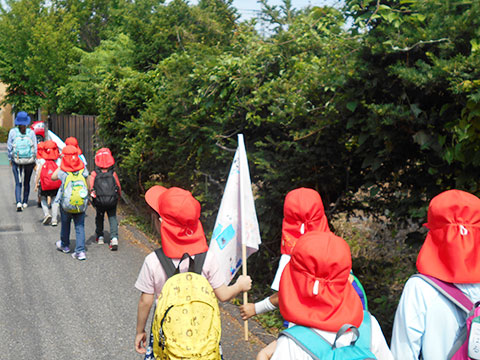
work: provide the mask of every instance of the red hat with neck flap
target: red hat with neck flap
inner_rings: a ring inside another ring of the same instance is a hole
[[[162,220],[160,228],[162,247],[166,256],[173,258],[181,258],[186,252],[191,256],[207,251],[208,247],[202,224],[199,219],[200,217],[201,205],[193,196],[190,192],[177,187],[173,187],[168,189],[159,185],[151,187],[146,193],[145,198],[148,204],[158,213]]]
[[[313,231],[305,234],[298,241],[292,253],[290,262],[286,266],[280,281],[279,296],[279,305],[282,316],[288,321],[301,325],[327,331],[336,332],[345,324],[350,324],[359,327],[363,319],[363,308],[360,298],[349,280],[352,263],[349,245],[341,238],[330,232]]]
[[[299,188],[289,192],[285,197],[284,208],[284,217],[282,225],[281,254],[290,255],[298,239],[304,234],[310,231],[316,230],[325,231],[330,231],[321,198],[318,192],[309,188]]]
[[[423,274],[432,276],[447,282],[458,283],[480,283],[480,199],[474,195],[464,191],[456,190],[448,190],[438,195],[431,200],[428,210],[428,221],[425,225],[429,230],[424,243],[419,253],[416,264],[418,271]]]

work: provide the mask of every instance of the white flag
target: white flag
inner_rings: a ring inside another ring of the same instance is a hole
[[[238,136],[238,145],[230,171],[220,206],[210,244],[209,251],[213,251],[220,265],[220,270],[224,274],[227,284],[231,281],[237,271],[242,265],[242,244],[245,244],[247,248],[247,257],[251,254],[258,250],[261,241],[259,227],[255,209],[247,158],[243,137],[240,133]]]

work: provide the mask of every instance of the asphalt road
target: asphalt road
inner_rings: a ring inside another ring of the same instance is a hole
[[[60,226],[55,227],[42,225],[43,212],[36,204],[36,193],[32,189],[29,201],[29,207],[22,212],[16,212],[15,205],[13,176],[10,167],[6,161],[6,145],[0,143],[0,360],[34,359],[38,360],[73,359],[81,360],[102,359],[143,359],[134,349],[133,344],[135,333],[137,303],[140,293],[133,287],[144,258],[156,245],[136,229],[128,225],[121,225],[119,231],[119,251],[111,252],[106,245],[95,244],[94,208],[89,207],[85,221],[87,260],[82,262],[56,250],[55,243],[60,237]],[[252,332],[249,342],[243,341],[243,326],[239,321],[237,308],[230,304],[221,305],[222,318],[222,342],[225,360],[255,359],[256,354],[270,339],[258,325],[250,321]],[[75,234],[72,224],[71,235],[71,248],[74,248]]]

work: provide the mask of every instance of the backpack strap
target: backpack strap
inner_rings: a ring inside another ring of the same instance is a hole
[[[432,276],[421,274],[416,274],[412,277],[418,277],[422,279],[428,283],[448,299],[467,314],[473,309],[474,303],[459,289],[452,283],[449,283],[438,279]]]
[[[157,248],[155,252],[162,266],[165,271],[168,278],[180,272],[179,270],[181,262],[189,257],[189,272],[193,272],[201,275],[202,270],[205,260],[207,252],[196,254],[194,259],[187,253],[184,254],[180,260],[178,267],[175,266],[171,258],[167,257],[164,252],[162,248]]]
[[[162,266],[166,273],[167,277],[167,279],[176,274],[177,273],[177,269],[174,264],[171,258],[167,257],[164,252],[162,248],[159,248],[155,250],[155,252]]]
[[[474,303],[459,289],[452,283],[445,282],[432,276],[421,274],[416,274],[412,277],[419,277],[428,283],[459,308],[466,313],[468,318],[470,313],[473,313],[474,307]],[[460,349],[467,340],[467,329],[465,325],[461,329],[454,343],[447,356],[447,359],[452,359],[453,357]]]
[[[311,356],[313,360],[321,360],[319,356],[322,354],[331,350],[331,346],[329,342],[319,334],[310,328],[299,325],[296,325],[292,327],[285,330],[280,333],[280,336],[285,336],[293,341],[309,355]]]
[[[203,252],[205,253],[196,254],[194,259],[193,260],[190,256],[190,263],[189,270],[190,272],[194,272],[200,275],[202,271],[204,263],[206,258],[207,252]]]
[[[366,294],[363,286],[358,278],[352,273],[351,274],[354,280],[352,283],[352,285],[362,301],[363,309],[368,311],[368,303]]]
[[[310,328],[298,325],[296,325],[281,332],[279,336],[286,336],[292,340],[315,360],[321,360],[325,354],[333,350],[337,349],[336,343],[338,339],[348,331],[352,331],[355,335],[349,346],[357,345],[365,351],[368,350],[365,354],[371,356],[371,321],[370,314],[367,310],[362,313],[364,314],[362,323],[358,329],[355,326],[348,324],[342,326],[337,333],[334,343],[332,344],[322,336]]]

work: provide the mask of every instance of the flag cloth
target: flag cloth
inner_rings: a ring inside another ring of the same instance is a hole
[[[227,285],[231,281],[237,271],[242,265],[242,244],[245,244],[247,249],[247,257],[258,250],[261,241],[259,227],[254,202],[246,152],[244,143],[243,134],[238,134],[238,146],[235,154],[221,202],[210,243],[209,250],[214,252],[220,267],[220,271],[224,274]]]

